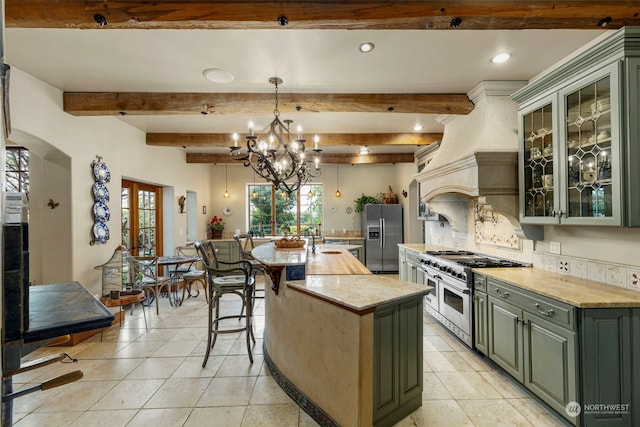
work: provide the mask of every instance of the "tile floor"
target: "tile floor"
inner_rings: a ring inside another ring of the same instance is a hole
[[[78,363],[59,363],[14,377],[14,390],[32,386],[62,373],[79,369],[85,373],[82,379],[64,386],[23,396],[14,401],[14,426],[106,426],[110,427],[127,426],[313,426],[317,424],[292,401],[271,378],[263,363],[262,340],[258,339],[254,349],[254,364],[249,363],[243,338],[238,333],[220,336],[205,369],[201,368],[206,342],[206,304],[202,295],[188,300],[178,309],[170,307],[166,299],[161,299],[160,317],[153,310],[147,310],[149,332],[145,331],[141,308],[137,307],[131,317],[128,312],[124,326],[105,329],[102,340],[97,335],[73,347],[43,348],[29,355],[29,359],[63,351],[78,359]],[[429,316],[424,317],[424,387],[422,407],[400,422],[396,426],[563,426],[551,413],[502,373],[456,340]],[[263,300],[259,300],[255,312],[256,337],[262,337],[264,321]],[[240,306],[231,298],[222,303],[225,310],[238,311]]]

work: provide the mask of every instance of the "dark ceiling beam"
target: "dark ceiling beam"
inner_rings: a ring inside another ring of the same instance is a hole
[[[5,19],[7,28],[158,29],[271,29],[275,28],[308,29],[462,29],[470,30],[497,29],[592,29],[605,24],[608,29],[640,24],[640,6],[637,1],[591,1],[467,0],[447,1],[401,0],[391,1],[359,0],[307,1],[239,1],[235,0],[163,1],[65,0],[61,1],[41,0],[5,0]]]
[[[373,154],[371,153],[366,155],[354,154],[322,154],[321,160],[321,164],[365,164],[388,163],[414,163],[414,153],[379,153]],[[186,159],[187,163],[212,164],[242,164],[242,162],[226,154],[190,153],[186,153]]]
[[[428,145],[434,142],[442,140],[443,134],[439,133],[418,133],[414,134],[382,133],[353,133],[347,134],[328,133],[319,135],[319,147],[332,146],[364,145],[368,146],[389,145],[406,145],[419,146]],[[153,146],[167,146],[189,148],[200,148],[229,147],[232,143],[231,135],[227,133],[146,133],[146,144]],[[313,143],[311,136],[307,134],[307,146],[310,147]],[[246,140],[242,139],[238,142],[241,147],[246,147]]]
[[[268,114],[273,112],[274,104],[274,93],[187,93],[103,92],[99,93],[85,92],[64,92],[64,111],[76,116],[129,115],[178,115],[201,114],[224,115],[255,114]],[[473,105],[466,94],[339,94],[280,93],[278,107],[281,113],[310,112],[341,112],[443,114],[467,114],[473,110]]]

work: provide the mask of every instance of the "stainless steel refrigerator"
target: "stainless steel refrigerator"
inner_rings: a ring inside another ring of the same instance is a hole
[[[364,206],[362,213],[362,234],[365,238],[365,255],[367,268],[373,272],[399,272],[398,245],[403,242],[403,211],[401,204],[370,204]]]

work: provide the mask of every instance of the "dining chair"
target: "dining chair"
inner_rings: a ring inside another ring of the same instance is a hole
[[[175,274],[179,274],[183,282],[182,302],[187,294],[190,297],[198,297],[200,293],[199,288],[199,283],[203,284],[202,285],[206,301],[208,302],[208,295],[206,291],[206,284],[205,271],[202,265],[202,261],[196,261],[184,267],[180,267],[176,269]],[[198,255],[194,245],[190,244],[191,245],[177,247],[176,250],[177,255],[189,256],[190,255]],[[192,292],[194,283],[195,285],[195,296]]]
[[[135,261],[134,266],[134,280],[145,292],[149,299],[146,303],[147,306],[151,305],[155,298],[156,312],[159,316],[159,304],[158,300],[162,291],[170,292],[171,280],[170,276],[158,276],[158,257],[152,256],[132,256]]]
[[[214,244],[207,242],[195,242],[196,249],[203,262],[206,273],[208,297],[208,328],[207,348],[202,367],[206,366],[210,352],[215,345],[218,334],[235,333],[245,331],[247,348],[250,362],[253,363],[253,358],[251,348],[252,343],[255,344],[252,322],[253,306],[253,295],[255,280],[255,273],[249,261],[224,262],[217,259]],[[220,315],[221,297],[226,294],[236,294],[242,299],[242,308],[239,315]],[[244,320],[244,324],[236,327],[225,324],[221,326],[221,322],[228,319]]]
[[[252,237],[252,235],[248,233],[234,235],[234,239],[238,247],[240,253],[243,260],[249,261],[256,272],[256,275],[259,274],[265,275],[265,266],[254,257],[251,252],[255,246]],[[254,299],[259,298],[264,298],[264,289],[257,289],[257,286],[254,290]],[[258,297],[258,292],[263,293]]]

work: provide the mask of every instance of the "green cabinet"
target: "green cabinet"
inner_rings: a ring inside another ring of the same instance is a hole
[[[640,98],[638,94],[640,59],[640,27],[626,27],[561,66],[513,94],[511,98],[520,104],[519,123],[520,221],[526,224],[561,224],[629,226],[640,226],[640,203],[634,195],[640,191],[640,173],[635,166],[640,158],[638,117]]]
[[[419,254],[419,252],[408,248],[400,247],[399,250],[399,273],[400,279],[414,283],[420,284],[424,284],[424,274],[420,268],[421,264]]]
[[[408,415],[421,406],[422,400],[423,340],[422,297],[414,297],[378,307],[374,315],[374,425],[379,426],[391,425]]]
[[[640,338],[640,308],[588,308],[580,309],[561,302],[476,273],[474,277],[474,327],[476,348],[486,355],[572,424],[583,426],[622,426],[629,427],[640,425],[640,406]],[[580,411],[570,412],[579,407],[571,402],[578,402]]]

